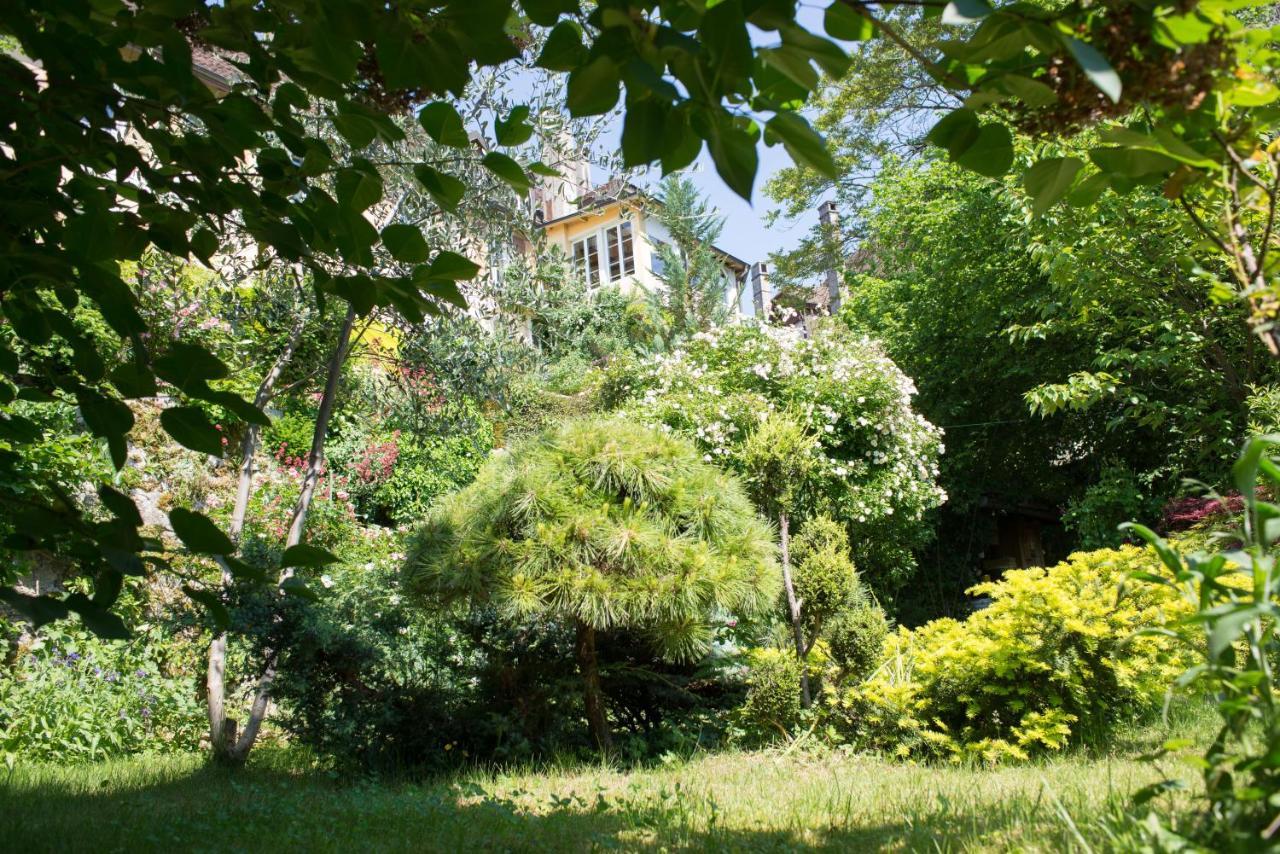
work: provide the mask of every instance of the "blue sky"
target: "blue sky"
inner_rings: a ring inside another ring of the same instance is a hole
[[[779,220],[772,229],[765,224],[765,213],[776,207],[763,193],[763,188],[771,175],[792,162],[781,145],[759,148],[760,166],[754,188],[752,203],[748,203],[728,188],[716,172],[705,148],[695,164],[700,168],[689,176],[700,189],[727,219],[719,247],[748,262],[765,261],[771,252],[794,247],[817,219],[816,209],[795,221]]]

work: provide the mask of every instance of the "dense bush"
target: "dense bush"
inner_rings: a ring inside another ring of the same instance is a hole
[[[799,686],[802,666],[792,650],[775,648],[763,648],[750,651],[748,659],[747,695],[738,713],[738,720],[751,739],[770,740],[780,735],[785,737],[799,719],[801,710]]]
[[[316,582],[317,600],[290,598],[279,604],[244,591],[235,614],[257,649],[281,648],[275,696],[281,710],[275,721],[295,740],[312,748],[336,766],[383,771],[439,769],[467,762],[512,762],[582,751],[590,746],[582,731],[582,695],[573,657],[574,629],[551,620],[513,621],[486,607],[462,610],[423,610],[402,596],[398,574],[403,536],[368,528],[345,549],[349,562],[329,567]],[[601,686],[619,728],[619,753],[636,758],[719,740],[727,710],[739,700],[731,678],[714,665],[672,665],[658,660],[640,637],[620,631],[601,638]]]
[[[1188,657],[1168,637],[1134,636],[1141,629],[1165,624],[1178,607],[1175,595],[1166,589],[1130,586],[1124,598],[1117,602],[1118,589],[1132,571],[1151,571],[1154,561],[1144,549],[1128,547],[1076,554],[1055,567],[1010,571],[1003,581],[978,585],[973,592],[990,596],[993,604],[962,621],[942,618],[912,631],[903,629],[888,639],[884,664],[865,683],[848,685],[830,701],[835,718],[856,743],[904,753],[917,752],[957,759],[974,757],[989,761],[1026,757],[1039,750],[1058,750],[1071,741],[1103,733],[1110,724],[1150,709],[1186,666]]]
[[[839,667],[839,679],[861,680],[867,678],[883,659],[884,646],[889,632],[889,622],[883,609],[875,602],[863,601],[841,611],[827,623],[823,636],[829,657]]]
[[[426,767],[451,764],[450,751],[473,749],[482,735],[466,731],[479,720],[473,686],[480,654],[465,635],[444,616],[424,613],[403,604],[398,585],[399,537],[388,531],[368,527],[348,540],[342,550],[347,562],[329,567],[312,582],[316,600],[293,597],[280,600],[252,587],[239,590],[234,614],[239,630],[251,639],[259,658],[267,647],[280,650],[274,695],[282,710],[276,721],[291,736],[341,766],[388,770],[409,766]]]
[[[0,748],[7,763],[16,760],[76,763],[147,752],[187,751],[196,749],[208,726],[198,693],[198,679],[189,666],[198,656],[198,644],[174,635],[168,626],[143,624],[132,641],[101,641],[78,627],[58,624],[42,627],[35,636],[12,649],[13,662],[0,673]]]

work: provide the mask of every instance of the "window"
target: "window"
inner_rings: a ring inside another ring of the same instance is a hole
[[[573,260],[576,269],[588,287],[593,287],[599,284],[601,271],[597,235],[592,236],[573,242]]]
[[[573,259],[575,268],[589,287],[594,287],[605,281],[616,282],[635,273],[635,263],[632,224],[628,221],[607,228],[600,232],[578,240],[572,244]],[[603,254],[600,248],[603,243]]]
[[[628,220],[615,226],[606,229],[604,233],[608,253],[609,265],[609,278],[611,282],[620,281],[624,276],[635,275],[635,265],[633,248],[632,225]]]
[[[669,245],[662,241],[651,238],[650,241],[652,246],[651,261],[651,268],[654,275],[661,277],[665,273],[666,265],[662,252]]]

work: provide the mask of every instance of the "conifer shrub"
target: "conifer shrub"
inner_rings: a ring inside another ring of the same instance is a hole
[[[664,658],[689,661],[708,651],[717,618],[760,615],[775,603],[778,587],[772,535],[734,477],[703,461],[698,450],[686,440],[623,419],[573,419],[488,460],[473,484],[440,502],[417,530],[404,568],[407,588],[426,602],[463,602],[491,608],[512,622],[546,617],[575,630],[575,655],[583,682],[584,709],[594,740],[603,749],[611,745],[600,680],[596,633],[620,630],[639,632]]]
[[[799,719],[801,711],[799,685],[801,664],[792,650],[777,648],[752,649],[748,654],[749,673],[747,679],[747,695],[738,712],[739,723],[753,739],[772,740],[780,735],[786,736]]]
[[[867,678],[882,662],[885,643],[889,632],[889,622],[883,609],[875,602],[865,601],[844,609],[832,618],[823,633],[828,655],[840,670],[840,676],[844,679],[861,680]]]
[[[1010,571],[1002,581],[979,584],[970,592],[991,597],[993,604],[962,621],[941,618],[913,630],[900,629],[888,638],[883,662],[865,683],[849,683],[829,700],[835,720],[857,744],[898,753],[991,761],[1026,758],[1035,753],[1059,749],[1090,736],[1100,737],[1111,725],[1153,709],[1189,662],[1189,653],[1169,637],[1138,633],[1141,629],[1168,624],[1184,608],[1169,589],[1130,584],[1120,597],[1120,588],[1132,572],[1152,571],[1154,561],[1144,549],[1126,548],[1077,553],[1054,567]]]

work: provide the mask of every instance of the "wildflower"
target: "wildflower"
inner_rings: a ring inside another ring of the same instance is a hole
[[[332,578],[327,574],[322,575],[320,580],[322,585],[327,589],[333,587],[333,582]]]

